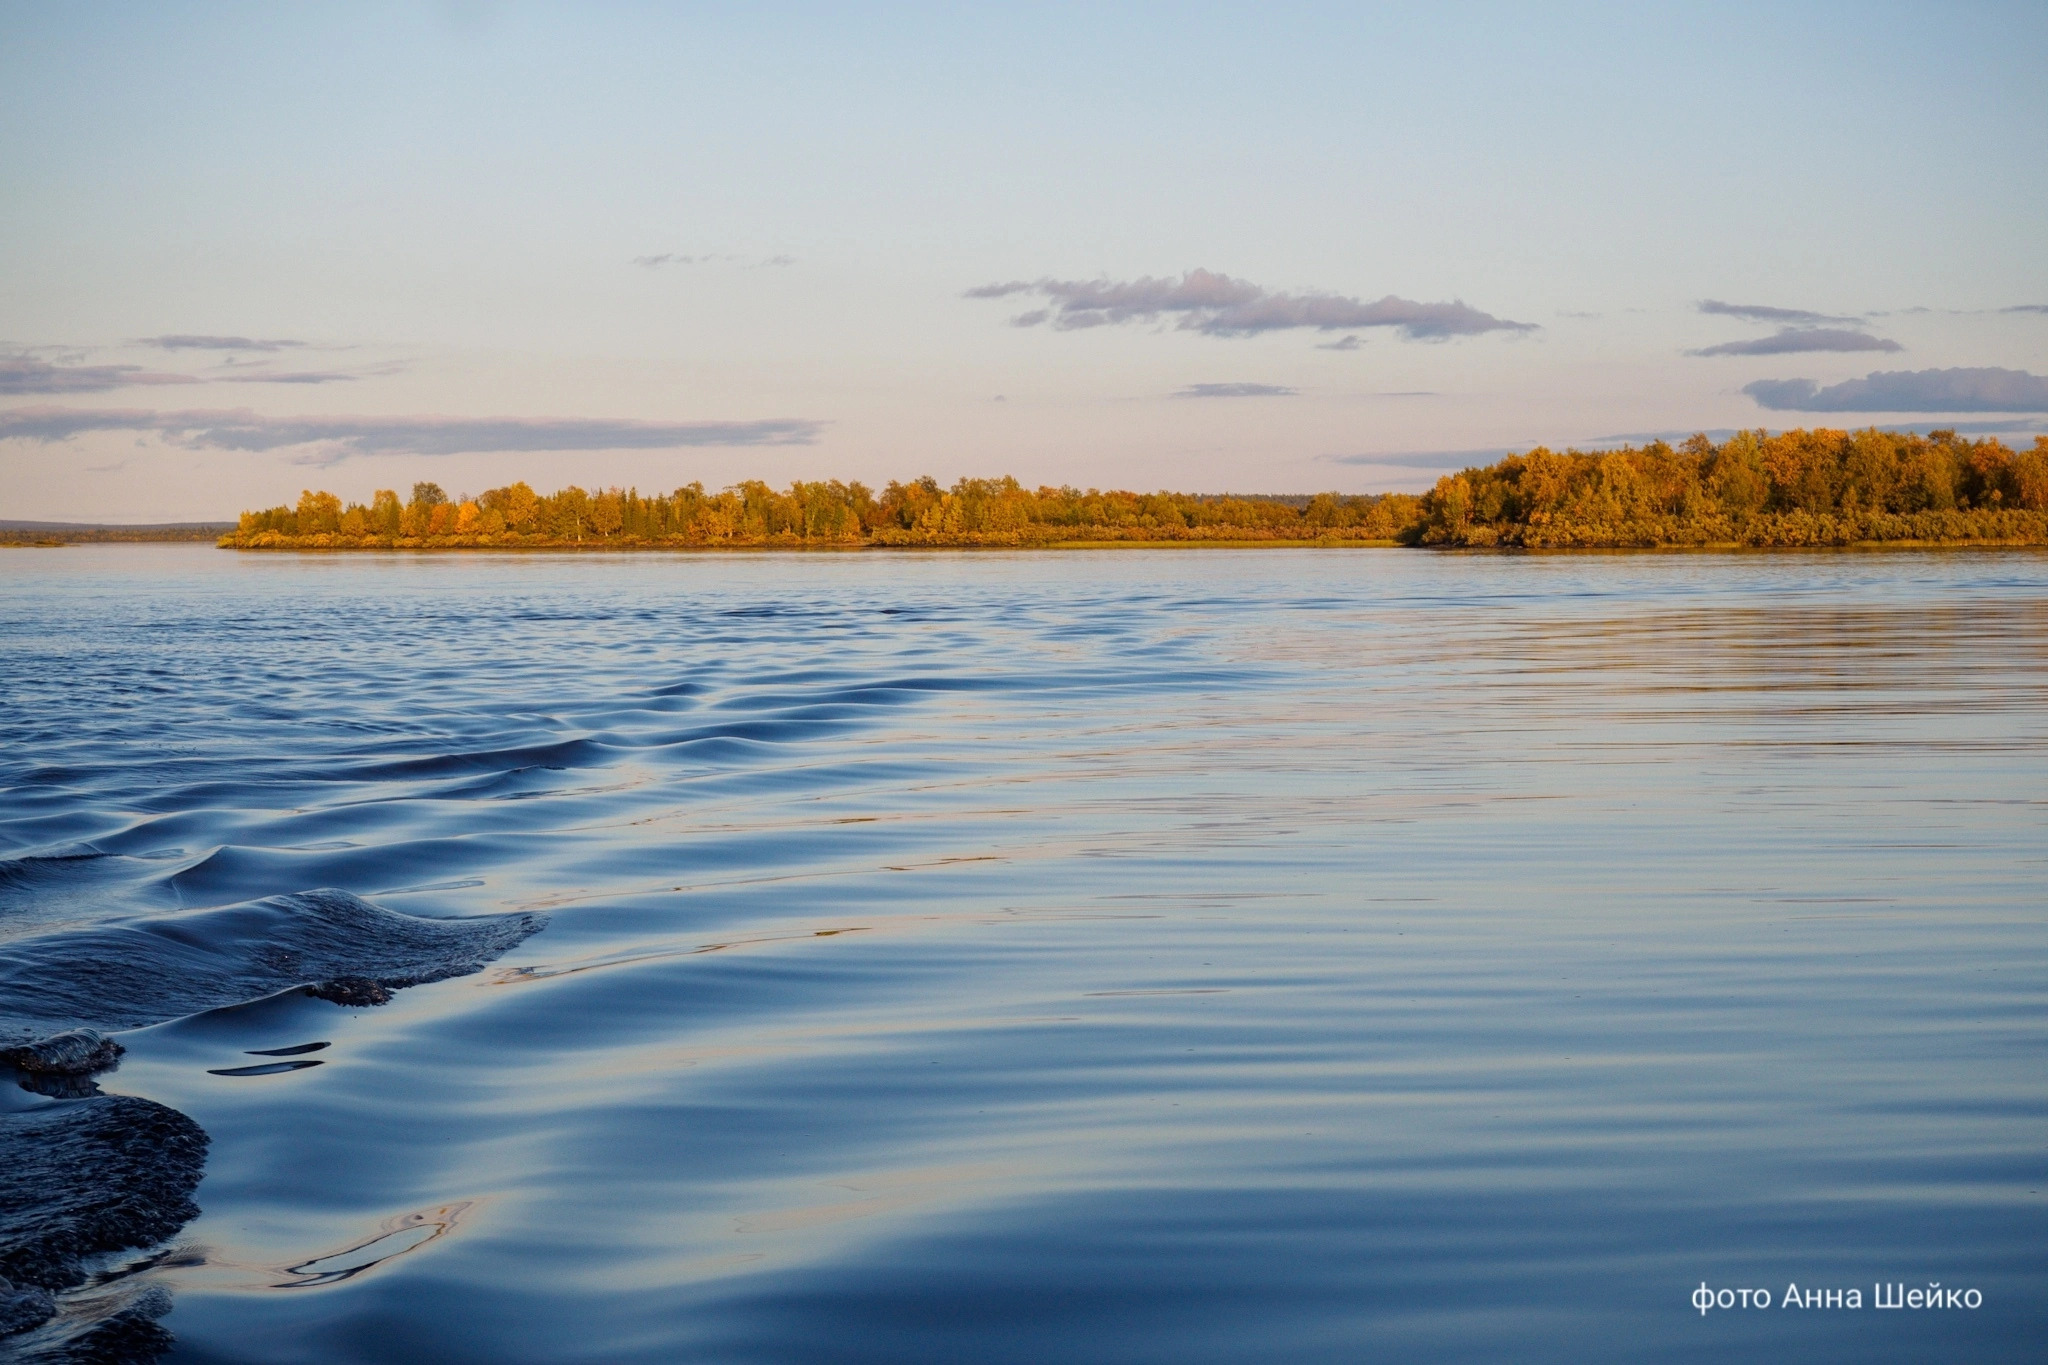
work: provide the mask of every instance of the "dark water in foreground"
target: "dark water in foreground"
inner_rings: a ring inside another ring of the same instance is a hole
[[[186,1362],[2036,1360],[2048,1329],[2048,556],[2003,553],[1472,558],[1393,552],[563,558],[236,557],[203,548],[105,546],[0,559],[0,1015],[89,1023],[114,990],[127,1057],[100,1085],[189,1115],[210,1139],[197,1206],[163,1257],[115,1255],[31,1346],[120,1303],[153,1303]],[[451,976],[355,1009],[296,991],[359,951],[411,952],[407,916],[546,915],[539,933],[475,925],[417,930],[495,935]],[[1877,1283],[1978,1289],[1981,1309],[1876,1311]],[[1771,1310],[1695,1311],[1700,1283],[1770,1289]],[[1787,1286],[1861,1289],[1862,1311],[1777,1308]],[[118,982],[61,990],[101,944],[142,964]],[[9,1085],[1,1108],[54,1124],[67,1104]]]

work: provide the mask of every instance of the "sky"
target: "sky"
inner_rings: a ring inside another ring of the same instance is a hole
[[[1413,490],[1504,452],[1766,426],[1949,426],[2027,441],[2048,428],[2047,6],[2035,3],[1607,5],[972,5],[26,4],[0,4],[0,520],[221,520],[322,487],[354,500],[430,478],[455,494],[512,482],[603,487],[1012,474],[1028,484],[1252,492]]]

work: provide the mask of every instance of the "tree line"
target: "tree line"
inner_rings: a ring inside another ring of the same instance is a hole
[[[237,529],[219,543],[239,548],[538,547],[1012,546],[1099,540],[1266,541],[1333,539],[1390,542],[1415,521],[1420,499],[1407,495],[1270,498],[1023,487],[1015,478],[960,479],[948,489],[929,476],[906,483],[892,482],[878,495],[860,482],[798,481],[781,490],[754,479],[712,494],[695,482],[664,495],[614,488],[592,492],[573,486],[543,496],[523,482],[453,499],[435,482],[418,482],[403,502],[395,490],[378,490],[369,504],[345,504],[331,492],[306,490],[295,505],[242,513]]]
[[[1913,433],[1821,430],[1739,432],[1718,444],[1699,434],[1675,448],[1663,442],[1600,453],[1554,452],[1542,447],[1442,479],[1422,500],[1421,516],[1406,538],[1423,545],[1548,548],[1740,545],[1785,546],[1967,541],[2048,543],[2048,436],[2017,452],[1995,439],[1963,440],[1953,430]]]
[[[347,503],[330,492],[305,490],[296,505],[246,512],[220,545],[237,548],[579,548],[1030,546],[1126,541],[1201,543],[1374,543],[1456,547],[1790,546],[1898,542],[2048,543],[2048,436],[2017,452],[1994,439],[1965,440],[1951,430],[1920,434],[1820,429],[1738,433],[1718,444],[1699,434],[1676,447],[1660,441],[1603,452],[1534,450],[1443,478],[1425,495],[1259,497],[1022,486],[1015,478],[893,481],[878,494],[859,482],[797,481],[782,490],[752,479],[714,493],[694,482],[667,494],[572,486],[544,496],[522,482],[452,499],[435,482],[414,483],[409,499],[380,489],[368,504]]]

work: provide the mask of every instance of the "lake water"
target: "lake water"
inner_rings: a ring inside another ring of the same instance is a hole
[[[184,1113],[211,1138],[194,1218],[162,1250],[110,1256],[29,1346],[141,1302],[189,1362],[1084,1362],[2040,1360],[2048,1333],[2048,556],[2020,552],[1492,557],[1390,551],[658,556],[236,556],[200,546],[9,551],[0,576],[0,1011],[118,1028],[128,1055],[98,1084]],[[538,933],[498,921],[481,968],[354,1008],[291,990],[407,918],[544,914]],[[50,983],[117,939],[156,963],[114,1005]],[[1876,1285],[1978,1290],[1981,1308],[1877,1310]],[[1778,1306],[1788,1286],[1860,1290],[1862,1310]],[[1768,1289],[1771,1308],[1695,1309],[1700,1286]],[[100,1103],[6,1087],[11,1120]],[[322,929],[321,905],[378,918]]]

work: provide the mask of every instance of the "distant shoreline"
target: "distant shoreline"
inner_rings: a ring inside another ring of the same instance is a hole
[[[616,540],[558,541],[369,540],[294,538],[288,543],[239,543],[231,535],[218,541],[217,548],[251,552],[312,553],[458,554],[463,553],[538,554],[731,554],[788,553],[853,554],[943,551],[1064,551],[1174,549],[1233,550],[1362,548],[1375,549],[1409,548],[1390,538],[1331,537],[1321,538],[1144,538],[1061,540],[1050,539],[887,542],[828,542],[791,540],[727,541],[713,544]]]
[[[602,543],[528,544],[377,544],[236,546],[225,539],[215,547],[257,554],[331,555],[450,555],[481,554],[551,556],[728,555],[804,554],[837,555],[956,553],[1069,553],[1135,551],[1241,551],[1424,550],[1450,554],[1562,556],[1669,554],[1749,555],[1799,553],[1864,553],[1896,551],[2048,550],[2048,537],[2033,539],[1997,538],[1868,540],[1795,545],[1728,543],[1554,546],[1489,545],[1485,546],[1414,545],[1385,539],[1035,541],[1011,544],[912,544],[908,545],[784,543],[699,545]]]
[[[223,535],[231,535],[237,527],[233,522],[162,523],[127,525],[104,523],[77,523],[0,520],[0,548],[51,548],[68,544],[111,543],[217,542]]]
[[[947,489],[929,476],[874,492],[858,482],[796,481],[783,490],[752,479],[712,493],[696,482],[666,494],[616,488],[539,493],[523,482],[452,498],[433,482],[415,483],[410,500],[380,489],[367,505],[306,489],[296,505],[242,513],[237,522],[138,525],[0,522],[0,545],[210,540],[228,550],[307,552],[721,552],[964,549],[1014,550],[1383,548],[1726,551],[1811,548],[2017,548],[2048,545],[2048,435],[2017,452],[1995,439],[1968,440],[1947,429],[1921,434],[1870,429],[1738,432],[1718,445],[1706,437],[1599,452],[1533,450],[1444,477],[1425,495],[1217,495],[1023,486],[1015,478],[960,479]]]
[[[451,555],[474,554],[565,556],[840,554],[968,552],[978,553],[1126,551],[1389,550],[1424,548],[1441,553],[1496,555],[1562,555],[1865,553],[1893,551],[2048,550],[2048,537],[1867,540],[1798,545],[1727,542],[1675,544],[1552,546],[1491,545],[1421,546],[1385,539],[1144,539],[955,544],[898,544],[777,542],[706,544],[591,542],[497,544],[363,543],[236,545],[229,536],[212,543],[197,537],[114,536],[89,539],[33,540],[0,538],[0,549],[59,549],[96,544],[190,544],[262,554],[323,555]]]
[[[1428,494],[1244,496],[1022,486],[1015,478],[962,478],[946,489],[929,476],[874,492],[857,481],[794,482],[782,491],[751,479],[712,494],[696,482],[668,494],[571,486],[544,496],[522,482],[452,499],[434,482],[415,483],[409,500],[379,489],[368,506],[307,489],[296,505],[245,512],[219,545],[241,550],[440,550],[1085,549],[1141,547],[1284,548],[1355,545],[1528,550],[1715,549],[2048,544],[2048,435],[2017,452],[1995,439],[1966,440],[1947,428],[1923,434],[1869,430],[1739,431],[1718,445],[1700,433],[1676,448],[1662,441],[1603,452],[1533,450],[1442,478]]]

